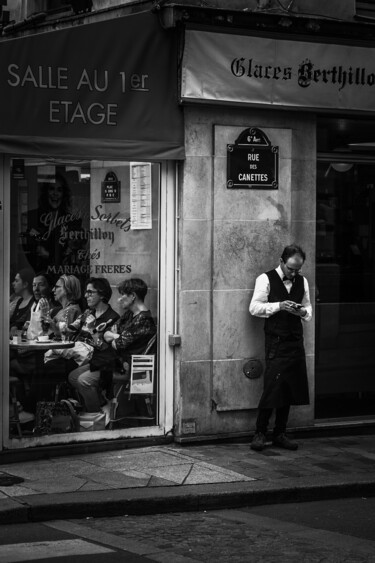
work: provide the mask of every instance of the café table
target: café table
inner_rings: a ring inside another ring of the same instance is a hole
[[[74,347],[75,342],[68,341],[62,342],[64,341],[51,340],[45,341],[30,340],[26,341],[16,342],[10,341],[10,349],[19,350],[24,350],[36,352],[45,352],[51,349],[68,349]]]
[[[11,350],[23,352],[31,352],[35,353],[35,370],[37,374],[42,374],[44,366],[44,355],[48,350],[73,348],[75,343],[70,341],[64,341],[52,340],[44,341],[32,340],[17,342],[11,340],[9,345]],[[34,390],[37,396],[41,395],[43,392],[43,383],[42,378],[39,378],[39,384],[34,383]]]

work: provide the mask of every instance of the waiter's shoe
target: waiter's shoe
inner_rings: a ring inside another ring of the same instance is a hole
[[[255,433],[255,434],[250,446],[252,450],[258,451],[262,451],[264,448],[266,444],[266,435],[260,432]]]
[[[286,449],[294,451],[298,449],[298,444],[294,441],[291,440],[283,433],[273,438],[273,445],[276,446]]]

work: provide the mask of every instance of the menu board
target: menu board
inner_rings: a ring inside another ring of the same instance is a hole
[[[152,206],[151,173],[151,163],[130,163],[130,204],[131,226],[131,230],[152,229]]]

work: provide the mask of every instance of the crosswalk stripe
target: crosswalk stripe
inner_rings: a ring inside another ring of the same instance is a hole
[[[0,545],[0,563],[13,563],[31,561],[38,559],[50,558],[54,556],[57,558],[64,556],[74,556],[109,553],[113,552],[113,550],[79,539],[72,540],[43,541],[35,542],[30,542],[15,544]]]

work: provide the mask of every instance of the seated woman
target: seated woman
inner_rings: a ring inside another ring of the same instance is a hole
[[[30,339],[36,338],[42,331],[42,320],[47,314],[50,308],[56,307],[51,295],[53,283],[50,277],[44,273],[38,273],[33,279],[33,294],[34,298],[23,326],[23,330],[27,331],[27,338]],[[11,359],[10,368],[14,375],[29,376],[35,369],[35,357],[33,352],[18,352],[17,357]]]
[[[36,274],[33,280],[33,289],[34,301],[30,309],[28,319],[24,324],[24,330],[27,330],[27,338],[30,339],[36,338],[42,331],[42,321],[47,314],[49,310],[57,305],[53,300],[52,295],[53,282],[50,276],[43,272]],[[10,361],[10,374],[18,377],[22,383],[19,393],[20,402],[26,409],[35,411],[35,406],[37,398],[37,391],[33,385],[33,379],[38,375],[36,372],[36,357],[34,352],[20,350]]]
[[[60,308],[55,308],[50,310],[45,317],[44,320],[49,326],[50,332],[54,334],[55,337],[61,337],[61,332],[65,333],[68,325],[72,324],[81,313],[79,302],[81,298],[81,289],[80,282],[76,276],[72,275],[62,275],[57,281],[53,289],[54,299],[60,304]]]
[[[31,269],[23,268],[17,273],[13,282],[13,286],[15,298],[15,305],[10,316],[10,336],[12,337],[17,331],[22,329],[26,321],[29,320],[30,310],[34,302],[33,287],[33,281],[35,274]]]
[[[106,342],[111,343],[112,347],[118,352],[123,362],[130,364],[132,354],[142,354],[147,344],[151,338],[157,331],[155,324],[150,311],[146,306],[144,302],[148,289],[146,284],[142,279],[136,278],[132,278],[123,282],[119,285],[118,290],[121,296],[117,301],[125,311],[118,324],[118,334],[109,330],[104,333],[104,338]]]
[[[120,317],[108,303],[112,295],[112,290],[108,281],[104,278],[90,278],[87,283],[85,292],[88,308],[84,313],[68,326],[68,336],[72,335],[75,340],[86,342],[94,348],[91,359],[86,363],[73,370],[68,377],[69,383],[78,391],[84,402],[86,412],[96,412],[100,411],[101,401],[99,389],[100,374],[102,370],[113,370],[115,362],[115,354],[113,349],[103,340],[102,335],[106,329],[111,327]]]
[[[149,310],[144,302],[148,289],[146,284],[141,278],[132,278],[121,283],[118,288],[121,297],[117,300],[125,311],[118,324],[118,333],[109,330],[104,333],[104,338],[106,342],[111,343],[113,349],[117,351],[123,367],[130,377],[131,356],[134,355],[142,354],[151,338],[156,334],[157,328]],[[133,398],[131,407],[139,414],[142,409],[137,398]]]
[[[48,329],[50,335],[58,338],[61,337],[61,332],[65,333],[68,325],[74,322],[81,313],[81,309],[78,303],[81,297],[81,287],[79,279],[73,275],[63,275],[57,281],[52,291],[54,295],[55,300],[59,305],[48,310],[43,316],[42,321]],[[58,358],[47,362],[44,366],[43,373],[33,375],[31,384],[34,406],[37,400],[53,400],[56,384],[64,381],[70,371],[76,367],[76,363],[71,363],[62,358]]]

